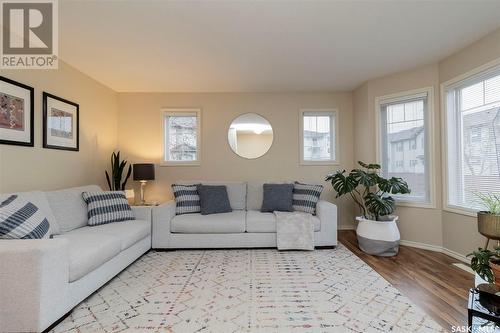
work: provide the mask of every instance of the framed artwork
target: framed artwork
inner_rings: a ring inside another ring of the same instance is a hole
[[[75,103],[53,95],[43,91],[43,147],[45,148],[66,150],[75,151],[79,151],[79,105]]]
[[[0,76],[0,144],[27,146],[34,147],[34,88]]]

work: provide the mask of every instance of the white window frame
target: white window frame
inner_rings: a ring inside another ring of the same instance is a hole
[[[201,108],[162,108],[161,111],[162,131],[163,129],[162,138],[162,162],[159,164],[162,166],[197,166],[201,165]],[[197,147],[196,160],[190,161],[177,161],[167,160],[167,142],[168,136],[167,117],[174,116],[192,116],[196,114],[197,120],[197,128],[196,132],[197,138]]]
[[[300,165],[308,166],[315,165],[339,165],[340,156],[339,133],[339,114],[338,110],[334,108],[322,109],[311,109],[299,109],[299,145]],[[330,129],[334,131],[330,134],[331,140],[330,147],[334,147],[335,151],[335,159],[316,161],[304,160],[304,137],[303,133],[304,127],[304,116],[331,116]]]
[[[381,106],[388,103],[395,102],[402,102],[419,96],[420,95],[427,94],[427,113],[424,117],[424,127],[427,127],[426,133],[427,137],[426,157],[428,160],[428,165],[426,170],[427,176],[427,184],[429,193],[429,197],[427,202],[416,201],[412,200],[403,200],[395,196],[397,206],[437,209],[436,198],[435,161],[435,138],[434,119],[435,115],[434,108],[434,87],[431,86],[422,88],[400,92],[388,95],[375,97],[375,106],[376,138],[376,149],[377,163],[380,164],[382,160],[381,139],[382,131]]]
[[[448,167],[449,163],[448,144],[448,126],[447,122],[448,110],[447,96],[448,91],[467,84],[468,81],[474,81],[482,76],[486,77],[493,72],[499,71],[500,67],[500,57],[485,64],[453,78],[445,82],[440,85],[441,113],[442,149],[443,158],[442,167],[443,183],[442,181],[443,203],[443,210],[454,213],[466,216],[477,217],[477,212],[478,210],[449,204],[449,176]]]

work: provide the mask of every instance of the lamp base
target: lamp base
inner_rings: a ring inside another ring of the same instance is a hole
[[[145,187],[147,183],[147,181],[143,180],[140,181],[141,185],[140,200],[140,205],[146,205],[145,196]]]

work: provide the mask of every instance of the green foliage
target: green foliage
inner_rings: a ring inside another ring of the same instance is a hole
[[[133,166],[129,165],[124,181],[122,183],[123,173],[127,164],[127,160],[120,161],[120,152],[118,151],[117,153],[113,152],[111,158],[111,178],[107,171],[105,171],[106,178],[110,191],[123,191],[130,176],[132,171],[132,167]]]
[[[487,209],[487,212],[493,215],[500,215],[500,195],[491,193],[483,193],[477,192],[473,194],[477,197],[477,198],[480,203]]]
[[[490,261],[496,261],[500,260],[500,248],[497,248],[493,251],[488,250],[486,249],[478,248],[478,250],[474,251],[466,256],[468,257],[472,256],[471,261],[471,268],[483,279],[491,283],[495,282],[495,278],[491,269],[490,265]]]
[[[411,192],[407,183],[401,178],[393,177],[389,179],[385,179],[378,174],[381,168],[380,164],[368,164],[361,161],[357,161],[361,168],[353,169],[346,177],[346,170],[340,170],[326,176],[325,180],[331,182],[333,188],[337,193],[336,198],[349,194],[360,209],[364,218],[375,220],[379,220],[381,216],[389,215],[393,213],[395,209],[395,201],[389,194],[406,194]]]

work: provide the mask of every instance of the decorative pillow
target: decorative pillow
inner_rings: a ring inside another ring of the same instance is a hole
[[[323,189],[323,185],[317,185],[303,184],[295,181],[293,192],[293,207],[295,211],[300,211],[308,213],[315,215],[316,211],[316,206]]]
[[[262,205],[261,212],[265,212],[282,211],[289,212],[293,211],[293,192],[294,184],[263,184],[263,201]]]
[[[109,223],[126,221],[129,220],[135,220],[134,214],[123,191],[110,191],[106,192],[102,191],[100,192],[83,192],[82,196],[87,205],[87,212],[88,220],[87,225],[91,226],[95,226]]]
[[[232,212],[227,192],[227,189],[225,185],[203,185],[199,184],[197,188],[200,199],[201,209],[201,214],[204,215]]]
[[[50,226],[48,221],[44,214],[32,203],[20,198],[16,195],[11,195],[0,204],[0,239],[36,239],[49,238],[50,234],[49,232]]]
[[[186,214],[191,213],[201,213],[201,208],[200,199],[197,188],[197,186],[201,184],[186,185],[172,184],[172,188],[176,203],[176,215]]]

